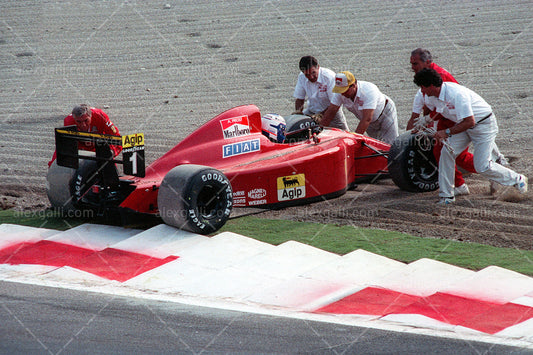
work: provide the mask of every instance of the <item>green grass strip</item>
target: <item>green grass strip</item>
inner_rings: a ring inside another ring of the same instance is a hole
[[[231,220],[218,232],[229,231],[250,237],[265,242],[276,245],[292,240],[313,246],[324,250],[343,255],[357,249],[363,249],[396,260],[408,263],[423,258],[432,259],[473,270],[479,270],[491,265],[498,266],[524,274],[533,276],[533,251],[508,248],[500,248],[474,243],[469,243],[443,239],[425,238],[417,237],[400,232],[313,223],[309,223],[280,220],[271,220],[249,216]]]
[[[45,210],[31,211],[27,210],[23,211],[13,210],[0,210],[0,224],[15,224],[19,225],[58,230],[63,231],[85,223],[91,223],[92,220],[81,218],[66,217],[60,213],[52,210]]]

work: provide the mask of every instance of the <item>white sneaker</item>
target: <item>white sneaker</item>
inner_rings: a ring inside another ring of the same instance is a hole
[[[439,201],[438,200],[437,205],[447,205],[451,204],[455,202],[455,197],[441,197]]]
[[[464,184],[454,188],[454,194],[455,196],[464,195],[469,195],[470,193],[469,189],[466,183],[464,183]]]
[[[520,175],[518,183],[515,184],[515,186],[521,194],[523,194],[527,193],[528,189],[528,178],[524,175]]]

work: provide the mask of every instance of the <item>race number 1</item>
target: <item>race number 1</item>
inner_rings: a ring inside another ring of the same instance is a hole
[[[144,133],[139,133],[137,134],[128,135],[126,136],[122,136],[122,144],[123,168],[124,174],[128,175],[132,175],[141,177],[145,176],[144,144]]]

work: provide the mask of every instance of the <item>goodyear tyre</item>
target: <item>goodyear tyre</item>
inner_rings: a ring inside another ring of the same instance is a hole
[[[391,146],[388,158],[388,169],[391,177],[394,182],[400,189],[413,192],[426,192],[438,189],[438,165],[433,154],[433,148],[434,142],[432,138],[428,137],[421,137],[407,132],[397,137]]]
[[[199,165],[187,164],[175,167],[166,174],[160,186],[158,194],[158,204],[160,216],[165,223],[194,233],[207,234],[214,232],[221,228],[229,218],[233,204],[231,184],[225,175],[216,169]]]
[[[78,201],[90,187],[94,182],[97,169],[96,162],[88,160],[81,160],[78,169],[74,169],[60,166],[57,165],[57,161],[54,161],[50,167],[47,174],[47,182],[46,189],[48,198],[51,204],[52,208],[64,211],[73,211],[80,208]]]

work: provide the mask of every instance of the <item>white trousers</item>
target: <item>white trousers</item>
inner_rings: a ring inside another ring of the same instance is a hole
[[[395,139],[398,135],[398,126],[397,111],[394,102],[388,97],[388,103],[384,108],[383,112],[379,118],[375,121],[371,122],[366,131],[369,136],[377,139],[389,144],[392,144]]]
[[[455,165],[455,160],[456,156],[467,148],[472,141],[474,149],[474,166],[477,172],[488,179],[507,186],[515,185],[519,180],[520,175],[512,170],[505,167],[495,162],[493,152],[495,145],[495,139],[498,132],[498,127],[496,121],[496,117],[493,115],[470,129],[447,138],[448,144],[453,148],[453,154],[447,147],[443,146],[439,163],[439,183],[440,189],[439,196],[444,197],[453,197]]]

